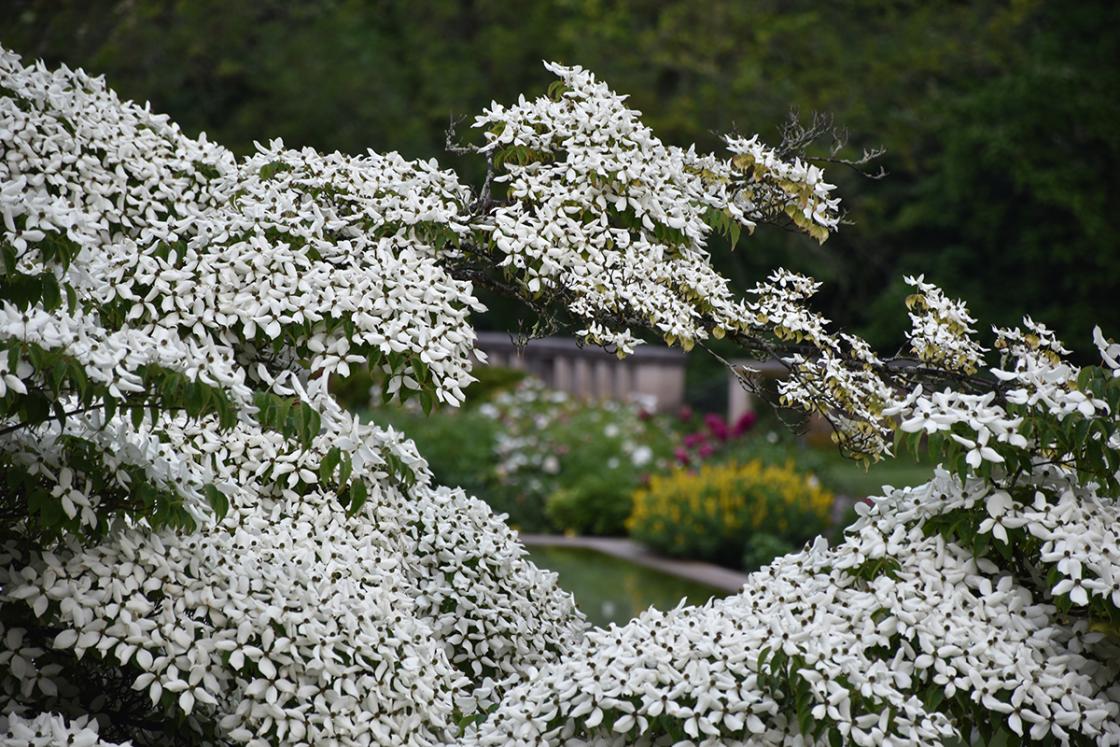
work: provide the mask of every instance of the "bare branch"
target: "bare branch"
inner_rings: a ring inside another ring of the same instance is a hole
[[[782,139],[775,151],[783,158],[799,157],[817,163],[827,163],[849,167],[867,178],[876,180],[884,178],[888,173],[880,163],[878,170],[874,172],[864,169],[887,153],[884,146],[864,148],[860,156],[855,158],[846,158],[841,155],[848,146],[849,133],[845,127],[836,124],[832,115],[813,111],[809,124],[802,123],[800,113],[793,108],[781,130]],[[811,150],[817,142],[825,139],[831,140],[827,155],[814,155]]]
[[[448,152],[460,155],[473,154],[479,152],[478,147],[467,144],[463,144],[457,141],[457,127],[466,119],[464,115],[457,118],[453,115],[449,115],[449,124],[445,134],[445,148]]]

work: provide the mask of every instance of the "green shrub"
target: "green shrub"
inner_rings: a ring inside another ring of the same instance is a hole
[[[627,480],[622,486],[614,475],[598,476],[590,475],[579,479],[572,486],[556,488],[546,499],[545,512],[551,526],[567,532],[596,535],[618,535],[624,531],[625,522],[631,510],[631,493],[626,491],[633,488]]]
[[[634,491],[651,472],[668,466],[673,442],[661,419],[647,417],[634,406],[613,402],[589,403],[529,380],[508,388],[523,375],[506,370],[487,377],[485,390],[495,393],[492,399],[459,409],[441,408],[427,416],[414,409],[398,407],[376,409],[372,419],[403,431],[416,442],[438,482],[459,487],[489,503],[498,512],[508,514],[510,524],[521,531],[622,535]]]
[[[757,532],[746,542],[742,556],[742,568],[749,572],[754,571],[768,564],[775,558],[788,554],[796,549],[790,542],[767,532]]]
[[[633,493],[648,474],[669,464],[673,439],[661,419],[644,415],[636,406],[615,402],[589,403],[528,380],[512,391],[501,393],[491,402],[479,407],[479,411],[500,423],[496,448],[497,464],[495,473],[501,488],[486,498],[497,508],[510,513],[511,522],[525,530],[610,535],[623,535]]]
[[[493,455],[497,438],[498,426],[494,421],[469,408],[460,410],[443,409],[426,416],[422,412],[400,407],[388,407],[375,410],[372,416],[376,422],[402,431],[415,441],[418,449],[429,464],[437,483],[462,488],[468,493],[484,498],[490,491],[494,482],[493,473]]]

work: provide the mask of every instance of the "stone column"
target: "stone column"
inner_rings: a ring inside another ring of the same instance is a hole
[[[594,365],[595,397],[602,399],[607,399],[613,397],[612,386],[612,369],[618,361],[607,358],[596,360]]]
[[[554,381],[550,385],[555,389],[567,392],[572,391],[573,379],[572,360],[561,355],[557,355],[554,359],[553,370]]]
[[[752,394],[743,385],[733,371],[728,370],[728,408],[727,419],[729,423],[735,423],[742,415],[755,409]],[[750,362],[743,360],[731,360],[732,367]]]
[[[573,361],[574,375],[574,385],[572,389],[573,394],[582,397],[588,397],[592,396],[592,384],[591,367],[590,363],[586,358],[578,357]]]
[[[642,393],[656,397],[656,407],[658,411],[664,412],[677,409],[683,401],[684,385],[684,367],[667,366],[652,362],[636,363],[634,389]]]

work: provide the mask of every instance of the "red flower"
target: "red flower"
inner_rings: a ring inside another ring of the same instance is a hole
[[[737,419],[732,429],[732,434],[735,438],[741,436],[752,429],[756,423],[758,418],[756,413],[752,411],[743,414]]]

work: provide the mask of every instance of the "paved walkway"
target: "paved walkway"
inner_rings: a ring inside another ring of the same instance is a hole
[[[730,592],[738,592],[746,582],[746,574],[704,562],[675,560],[656,555],[643,545],[627,538],[585,537],[536,534],[520,534],[521,541],[528,546],[585,548],[619,558],[675,576]]]

